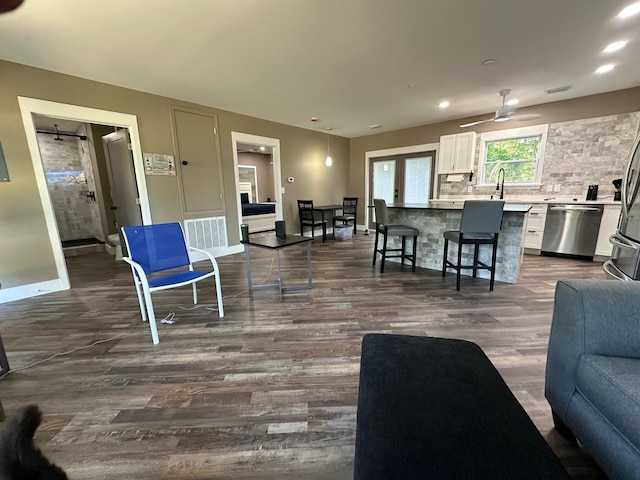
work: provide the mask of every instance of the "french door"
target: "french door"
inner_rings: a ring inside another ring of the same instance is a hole
[[[435,151],[430,151],[410,154],[371,158],[370,171],[369,205],[373,204],[373,198],[383,198],[388,204],[395,203],[427,203],[432,196],[435,167]],[[369,228],[374,228],[375,224],[371,222]]]

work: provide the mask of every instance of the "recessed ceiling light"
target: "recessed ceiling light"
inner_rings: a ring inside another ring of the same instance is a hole
[[[495,59],[489,58],[491,59],[487,59],[483,61],[482,60],[482,65],[490,65],[495,63],[496,61]]]
[[[620,50],[625,47],[625,46],[627,42],[625,41],[618,41],[608,45],[603,51],[605,53],[611,53]]]
[[[330,131],[328,130],[332,130],[332,127],[331,126],[327,126],[326,125],[325,130]]]
[[[634,15],[640,13],[640,2],[636,2],[628,6],[621,11],[618,15],[618,16],[622,18],[626,18]]]
[[[445,108],[449,107],[450,103],[449,102],[445,100],[446,101],[442,101],[439,103],[439,107],[442,109],[446,109]]]
[[[599,73],[599,74],[608,72],[614,69],[614,65],[610,64],[606,64],[599,67],[595,72],[595,73]]]
[[[517,99],[511,99],[506,102],[507,105],[511,106],[515,105],[519,103],[519,100]]]
[[[266,151],[266,147],[265,146],[261,146],[260,145],[259,150],[263,152]]]
[[[406,86],[409,88],[415,88],[419,85],[415,83],[411,83]]]
[[[381,127],[381,125],[379,124],[372,124],[374,125],[369,125],[368,128],[371,129],[376,129]]]

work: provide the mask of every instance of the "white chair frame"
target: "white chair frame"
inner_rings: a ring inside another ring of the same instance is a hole
[[[147,276],[141,265],[134,261],[128,256],[121,259],[131,266],[143,321],[148,319],[154,345],[159,344],[159,338],[157,330],[156,319],[151,296],[153,292],[185,286],[191,284],[193,289],[193,297],[194,305],[197,304],[197,294],[196,283],[201,280],[211,277],[215,277],[216,292],[219,316],[220,318],[224,317],[224,312],[219,271],[218,265],[215,258],[210,252],[187,245],[187,250],[203,253],[207,256],[213,267],[212,271],[196,278],[186,281],[176,283],[172,283],[155,287],[150,287]],[[128,253],[129,247],[127,236],[122,229]],[[189,271],[193,271],[193,266],[190,260],[188,267]]]

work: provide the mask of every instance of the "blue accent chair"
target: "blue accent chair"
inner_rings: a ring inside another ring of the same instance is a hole
[[[148,319],[154,345],[159,343],[154,310],[151,296],[152,292],[174,288],[192,284],[194,304],[197,304],[196,282],[213,276],[215,280],[219,316],[223,317],[224,313],[218,265],[214,257],[207,251],[191,247],[187,247],[182,227],[178,222],[172,223],[122,227],[122,231],[128,255],[122,259],[131,266],[143,321]],[[207,256],[212,265],[212,269],[206,272],[194,271],[188,251],[201,252]]]

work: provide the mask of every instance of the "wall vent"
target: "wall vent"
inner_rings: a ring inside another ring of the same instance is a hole
[[[206,218],[184,220],[187,245],[212,252],[221,247],[228,247],[226,232],[226,222],[225,217],[212,217]]]

